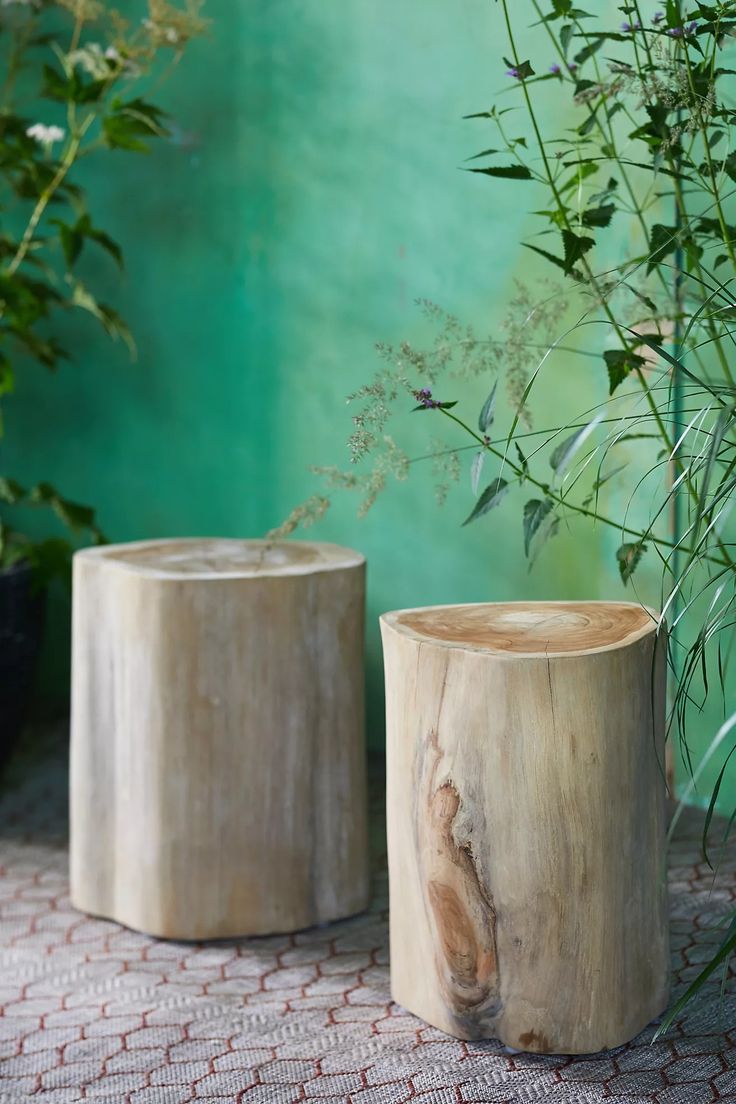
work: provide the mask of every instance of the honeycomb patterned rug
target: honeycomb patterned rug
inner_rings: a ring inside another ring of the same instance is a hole
[[[392,1004],[389,994],[386,879],[380,777],[374,778],[374,889],[371,909],[362,916],[293,935],[203,944],[165,943],[74,911],[68,897],[65,740],[59,731],[40,749],[13,764],[0,797],[0,1103],[68,1104],[85,1100],[123,1104],[188,1104],[196,1101],[271,1104],[317,1101],[327,1104],[524,1104],[528,1102],[698,1104],[736,1100],[736,995],[721,996],[720,976],[662,1042],[651,1045],[652,1027],[618,1050],[579,1059],[507,1053],[498,1043],[467,1044],[452,1039]],[[719,924],[736,902],[736,855],[723,862],[717,880],[699,855],[700,814],[693,814],[684,824],[671,853],[670,878],[674,970],[680,991],[721,939]]]

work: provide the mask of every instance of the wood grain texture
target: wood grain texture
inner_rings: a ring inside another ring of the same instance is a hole
[[[626,1043],[665,1008],[670,988],[665,875],[664,746],[665,647],[651,612],[629,603],[508,603],[394,612],[381,617],[387,698],[388,833],[392,995],[397,1002],[440,1029],[463,1039],[498,1038],[511,1047],[545,1053],[589,1053]]]
[[[355,913],[366,907],[368,893],[363,684],[364,559],[353,551],[326,544],[185,540],[102,547],[76,553],[74,569],[71,789],[71,895],[76,907],[161,937],[199,939],[290,931]]]

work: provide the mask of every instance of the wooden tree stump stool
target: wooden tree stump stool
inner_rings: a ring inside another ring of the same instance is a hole
[[[514,1048],[545,1053],[588,1053],[618,1046],[632,1038],[665,1008],[670,988],[665,872],[664,702],[666,649],[652,613],[632,603],[539,602],[438,607],[389,613],[381,617],[387,688],[388,834],[392,995],[397,1002],[440,1029],[465,1040],[493,1037]]]
[[[75,907],[160,937],[198,939],[285,932],[352,914],[367,906],[368,890],[365,774],[363,638],[365,561],[359,553],[329,544],[218,540],[171,540],[100,547],[76,553],[74,567],[72,746],[71,755],[71,896]]]

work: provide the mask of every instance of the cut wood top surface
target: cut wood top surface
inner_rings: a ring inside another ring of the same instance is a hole
[[[279,542],[210,538],[184,538],[134,542],[88,548],[76,553],[76,557],[99,559],[133,572],[160,578],[225,578],[302,575],[357,566],[364,562],[364,557],[352,549],[328,543],[295,541]]]
[[[618,602],[517,602],[440,606],[395,611],[383,615],[382,620],[396,631],[421,641],[434,641],[444,646],[503,655],[542,657],[589,654],[625,646],[656,630],[658,618],[654,612],[636,603]]]

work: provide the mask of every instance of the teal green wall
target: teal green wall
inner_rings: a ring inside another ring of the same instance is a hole
[[[414,339],[427,331],[413,300],[428,297],[489,333],[497,332],[515,276],[530,276],[530,254],[518,244],[531,225],[524,185],[495,183],[458,171],[463,159],[488,143],[482,126],[460,118],[493,102],[505,80],[498,8],[487,0],[368,3],[363,0],[250,0],[242,5],[210,0],[211,36],[193,46],[162,97],[179,123],[175,138],[148,158],[112,153],[88,170],[93,216],[124,245],[128,268],[122,284],[104,262],[87,276],[104,284],[107,295],[133,327],[140,353],[134,364],[82,317],[66,337],[78,355],[54,380],[33,374],[8,405],[3,465],[22,480],[52,479],[67,496],[98,505],[101,524],[112,540],[191,534],[261,535],[318,486],[309,464],[346,464],[350,417],[343,397],[371,376],[377,364],[374,342]],[[352,498],[339,499],[325,520],[305,535],[357,546],[369,559],[369,678],[372,744],[380,747],[380,649],[375,619],[381,610],[419,604],[505,597],[623,597],[613,558],[617,533],[578,527],[549,544],[531,575],[523,559],[519,499],[469,529],[459,529],[472,501],[467,474],[442,511],[435,506],[430,479],[417,470],[406,484],[394,485],[364,521],[357,520]],[[539,426],[584,409],[606,394],[602,371],[561,357],[540,392]],[[63,686],[66,625],[58,598],[45,678]],[[391,430],[421,455],[437,425],[409,415]],[[540,108],[560,125],[560,107],[547,92]],[[656,601],[655,580],[642,573],[643,598]],[[492,381],[477,385],[478,401]]]

